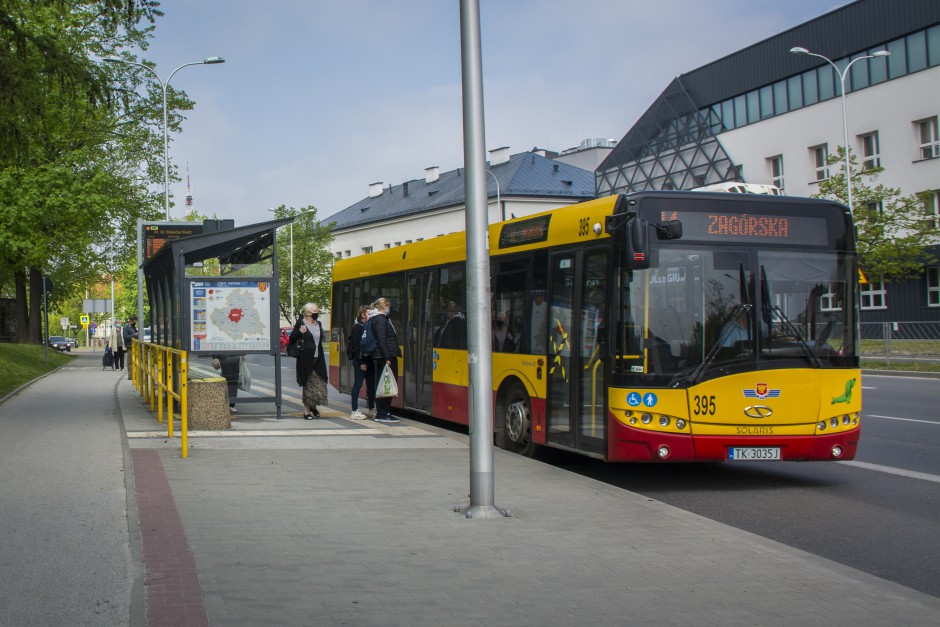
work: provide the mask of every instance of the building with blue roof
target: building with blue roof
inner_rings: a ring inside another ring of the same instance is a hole
[[[465,230],[465,170],[461,168],[441,173],[438,167],[426,168],[424,178],[410,180],[395,186],[372,183],[367,197],[326,219],[333,223],[334,240],[332,249],[337,258],[350,257],[454,232]],[[610,140],[605,143],[590,142],[585,150],[573,150],[559,155],[538,149],[511,155],[508,146],[491,150],[487,179],[488,219],[490,223],[531,214],[593,199],[595,186],[594,172],[568,163],[566,159],[578,159],[583,163],[590,163],[590,157],[585,157],[585,151],[600,151],[594,160],[598,163],[611,150]]]

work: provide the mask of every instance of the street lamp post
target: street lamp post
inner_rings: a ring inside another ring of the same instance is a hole
[[[290,258],[290,315],[295,316],[294,301],[294,271],[293,238],[292,231],[293,221],[289,224]],[[307,211],[301,210],[296,215],[307,213]],[[267,210],[271,212],[276,212],[276,210],[272,208]]]
[[[505,221],[505,217],[501,203],[501,198],[500,187],[498,179],[492,171],[487,169],[486,171],[489,175],[493,177],[496,185],[497,202],[497,206],[500,216],[500,221]]]
[[[226,62],[223,58],[216,56],[207,58],[202,61],[183,64],[174,70],[164,82],[154,69],[141,63],[125,60],[118,57],[109,56],[102,59],[110,63],[119,63],[138,66],[153,74],[162,87],[163,109],[164,156],[165,184],[165,212],[166,220],[170,221],[169,188],[168,145],[168,122],[167,99],[167,88],[172,77],[180,70],[188,66],[208,64],[220,64]]]
[[[854,212],[852,197],[849,146],[847,124],[845,79],[851,66],[858,60],[890,56],[888,51],[878,51],[872,54],[858,57],[849,62],[843,70],[826,56],[812,52],[803,47],[792,47],[789,52],[795,54],[801,54],[816,57],[825,60],[833,67],[840,78],[844,144],[844,166],[846,182],[847,202],[850,212]]]

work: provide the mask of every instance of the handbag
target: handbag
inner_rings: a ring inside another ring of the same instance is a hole
[[[376,398],[381,398],[396,397],[399,392],[398,386],[396,378],[392,372],[390,367],[386,364],[379,379],[376,391]]]
[[[295,358],[299,358],[302,353],[303,349],[303,338],[301,337],[294,343],[288,343],[286,350],[287,356]]]
[[[238,384],[237,385],[239,390],[250,391],[251,385],[251,375],[247,365],[246,359],[243,355],[240,359],[239,368]]]

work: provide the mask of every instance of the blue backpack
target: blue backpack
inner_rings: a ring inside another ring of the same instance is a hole
[[[372,326],[373,324],[373,320],[369,319],[364,326],[363,332],[360,339],[360,355],[363,357],[369,357],[378,349],[377,340]]]

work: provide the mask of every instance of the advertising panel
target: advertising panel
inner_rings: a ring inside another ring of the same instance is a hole
[[[191,326],[190,351],[246,352],[269,351],[271,347],[271,285],[268,281],[250,280],[224,280],[211,279],[190,282],[190,320]]]

